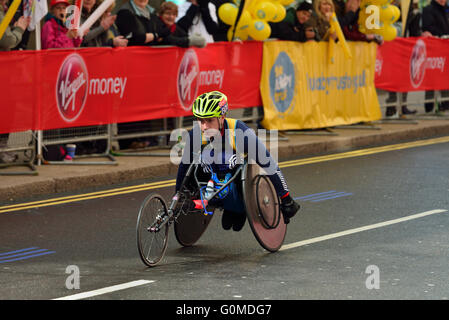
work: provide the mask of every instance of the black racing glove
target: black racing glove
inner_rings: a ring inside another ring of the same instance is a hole
[[[287,224],[290,222],[290,218],[292,218],[297,212],[300,208],[300,206],[297,202],[292,199],[290,195],[288,195],[288,196],[282,199],[281,200],[281,211],[283,215],[285,224]]]

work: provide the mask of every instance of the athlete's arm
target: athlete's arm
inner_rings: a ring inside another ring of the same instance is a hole
[[[279,197],[282,198],[286,196],[289,192],[287,184],[277,163],[273,158],[263,142],[256,136],[255,132],[251,129],[242,121],[238,120],[236,126],[236,136],[236,146],[238,151],[240,149],[238,136],[242,130],[243,134],[243,141],[244,145],[243,148],[244,152],[248,157],[248,161],[257,163],[261,168],[265,169],[268,177],[272,183]]]
[[[193,159],[193,130],[188,131],[188,142],[187,140],[184,148],[182,157],[181,162],[179,165],[177,174],[175,191],[179,191],[180,188],[189,166],[192,163]]]

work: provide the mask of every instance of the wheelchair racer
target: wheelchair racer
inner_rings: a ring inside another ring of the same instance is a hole
[[[226,117],[228,106],[227,96],[218,91],[211,91],[198,96],[194,102],[192,108],[193,114],[200,123],[200,127],[189,131],[189,140],[185,148],[178,170],[176,182],[176,190],[178,192],[190,163],[197,160],[203,170],[199,170],[204,178],[209,180],[213,172],[223,183],[223,179],[230,176],[237,163],[242,160],[242,154],[247,155],[249,159],[255,162],[262,168],[268,170],[267,175],[274,187],[281,202],[281,209],[286,225],[301,207],[291,197],[285,180],[277,164],[263,143],[249,127],[242,121]],[[232,227],[234,231],[240,231],[246,220],[246,214],[241,195],[241,183],[236,186],[231,183],[229,192],[222,201],[223,210],[222,221],[222,226],[226,231]],[[209,143],[215,143],[220,145],[213,147],[211,151],[205,147]],[[196,155],[200,155],[199,159],[194,159]]]

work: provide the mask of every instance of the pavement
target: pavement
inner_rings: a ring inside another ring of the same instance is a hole
[[[153,180],[170,176],[174,177],[177,170],[177,165],[171,163],[168,156],[115,156],[115,162],[104,158],[95,159],[91,158],[76,159],[70,164],[51,164],[36,166],[37,175],[0,175],[0,205],[48,195],[53,195],[93,188],[101,188],[113,185],[125,184],[140,180]],[[308,130],[278,134],[282,137],[278,145],[278,157],[279,161],[347,151],[357,149],[449,135],[449,118],[434,117],[429,119],[419,120],[402,119],[396,120],[384,120],[366,124],[331,128],[326,130]],[[2,173],[18,171],[18,166],[0,169]],[[109,164],[81,164],[80,161],[101,161]],[[163,152],[167,154],[169,150],[152,150],[153,153]],[[25,168],[19,170],[25,172],[30,169]]]

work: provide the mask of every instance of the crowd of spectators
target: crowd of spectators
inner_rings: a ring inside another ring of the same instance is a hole
[[[182,47],[204,47],[209,43],[220,41],[227,41],[227,32],[230,26],[222,22],[218,14],[218,7],[232,0],[185,0],[179,6],[173,2],[164,0],[116,0],[106,12],[81,36],[72,28],[66,24],[66,8],[75,0],[48,0],[48,13],[41,22],[41,49],[85,47],[116,47],[170,45]],[[288,7],[285,19],[276,23],[270,22],[271,38],[303,42],[337,40],[336,34],[331,32],[329,20],[334,12],[336,14],[346,40],[374,42],[382,44],[382,38],[376,35],[364,34],[359,31],[358,21],[360,10],[360,0],[297,0]],[[449,7],[446,0],[431,0],[421,11],[418,7],[418,0],[411,0],[404,36],[420,36],[449,37]],[[0,51],[15,50],[33,48],[27,28],[31,19],[23,16],[23,8],[19,5],[19,9],[0,41]],[[103,0],[84,0],[81,12],[81,24],[88,19]],[[3,20],[11,0],[0,0],[0,21]],[[444,102],[439,105],[439,111],[449,110],[449,102]],[[390,116],[396,113],[396,107],[388,107],[385,115]],[[396,93],[391,92],[386,102],[397,101]],[[404,105],[401,112],[408,115],[417,111],[409,109]],[[433,103],[428,102],[425,106],[427,112],[433,111]],[[399,20],[395,25],[401,36],[403,27]],[[426,93],[426,99],[433,99],[434,92],[430,91]],[[0,148],[8,136],[3,134],[0,138]],[[449,91],[442,91],[442,97],[449,97]],[[394,4],[400,8],[400,1],[394,0]]]
[[[179,1],[180,5],[166,0],[116,0],[103,16],[92,25],[81,38],[74,30],[66,25],[66,8],[75,0],[49,0],[49,12],[42,22],[41,40],[43,48],[96,47],[107,46],[112,47],[170,45],[185,47],[192,46],[203,47],[209,43],[220,41],[227,41],[227,32],[230,26],[222,22],[218,14],[219,6],[232,0],[191,0]],[[373,35],[365,35],[358,30],[358,19],[360,8],[360,0],[295,0],[287,9],[287,14],[284,20],[276,23],[270,21],[271,38],[304,42],[309,40],[322,41],[331,38],[336,39],[336,35],[329,32],[329,20],[334,11],[347,40],[362,41],[375,41],[381,44],[381,39]],[[432,2],[423,10],[434,17],[430,20],[422,16],[422,26],[426,28],[425,32],[438,37],[448,33],[447,11],[445,19],[438,15],[438,6],[447,7],[444,0],[429,0]],[[16,17],[2,39],[2,49],[4,42],[21,39],[26,30],[27,17]],[[91,15],[103,0],[84,0],[81,12],[81,24]],[[11,0],[0,0],[0,14],[4,15],[5,10]],[[421,17],[409,23],[419,28]],[[15,48],[21,41],[16,41],[15,46],[9,48]],[[445,24],[442,28],[441,23]]]
[[[147,46],[166,45],[185,47],[193,46],[203,47],[210,43],[218,41],[227,41],[227,32],[230,26],[222,22],[217,12],[221,5],[233,0],[172,0],[115,0],[109,9],[81,37],[74,29],[67,26],[66,19],[66,8],[75,0],[48,0],[49,4],[49,12],[42,22],[41,40],[42,48],[103,47]],[[347,41],[374,41],[382,45],[381,36],[360,33],[358,22],[361,0],[296,0],[288,6],[285,19],[280,22],[270,22],[271,32],[270,38],[303,42],[308,41],[325,41],[331,39],[337,40],[335,33],[331,33],[329,20],[334,12],[336,15]],[[442,37],[449,36],[449,7],[446,0],[428,0],[428,4],[422,10],[418,9],[418,0],[411,0],[404,36],[431,36]],[[22,16],[23,10],[19,10],[0,41],[0,50],[22,49],[27,47],[25,41],[32,47],[27,29],[30,19]],[[81,25],[104,0],[84,0],[81,12]],[[0,0],[0,18],[2,19],[11,0]],[[402,26],[399,19],[395,25],[401,35]],[[393,4],[400,8],[401,1],[393,0]],[[181,3],[179,7],[175,2]]]

